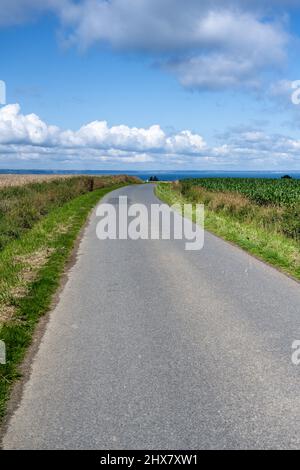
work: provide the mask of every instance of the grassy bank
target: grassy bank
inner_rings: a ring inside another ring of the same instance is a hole
[[[104,188],[112,185],[138,182],[136,178],[120,175],[121,176],[93,177],[81,176],[77,177],[59,178],[49,182],[40,182],[21,186],[7,187],[0,190],[0,251],[9,243],[15,239],[19,239],[26,231],[30,229],[40,220],[56,208],[61,207],[69,201],[92,190]]]
[[[217,181],[213,181],[214,187],[211,186],[212,181],[202,184],[202,180],[193,180],[192,182],[186,181],[171,184],[161,183],[157,186],[156,191],[158,197],[169,204],[191,202],[205,203],[205,225],[206,229],[229,241],[234,243],[265,261],[277,267],[300,280],[300,252],[299,229],[299,206],[296,200],[287,204],[276,203],[274,195],[272,203],[258,203],[253,198],[247,197],[241,192],[232,190],[232,186],[226,188],[224,181],[220,181],[221,186],[217,187]]]
[[[25,188],[9,188],[8,192],[0,192],[0,196],[2,204],[7,201],[8,210],[1,215],[0,225],[12,223],[11,216],[14,221],[13,228],[19,228],[18,232],[11,233],[10,239],[6,238],[4,247],[0,252],[0,339],[5,342],[7,351],[7,365],[0,365],[0,418],[5,413],[5,406],[12,384],[19,376],[18,367],[24,356],[39,318],[49,309],[53,296],[59,285],[60,278],[75,241],[91,210],[104,195],[110,191],[126,184],[138,182],[136,179],[118,178],[95,178],[91,184],[91,179],[75,178],[72,183],[71,180],[31,185]],[[21,202],[21,207],[26,210],[25,200],[30,208],[38,214],[30,226],[24,226],[22,218],[15,203],[19,196]],[[11,207],[15,208],[10,212]]]

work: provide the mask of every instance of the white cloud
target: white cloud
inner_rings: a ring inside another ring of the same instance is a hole
[[[56,126],[49,126],[42,121],[36,114],[22,115],[20,112],[20,107],[17,103],[12,105],[8,105],[0,109],[0,144],[18,144],[16,143],[24,144],[41,145],[50,144],[56,140],[59,130]]]
[[[251,168],[272,169],[281,168],[300,169],[300,140],[286,136],[277,134],[273,135],[266,134],[260,130],[249,129],[248,131],[244,130],[238,131],[232,131],[222,137],[226,139],[227,143],[213,149],[212,153],[220,157],[219,162],[226,159],[227,164]]]
[[[164,59],[162,64],[176,75],[184,86],[195,89],[218,89],[241,86],[258,87],[260,74],[271,67],[276,67],[284,62],[286,55],[285,48],[288,41],[288,35],[276,21],[266,21],[262,12],[244,9],[243,2],[227,2],[226,7],[222,1],[194,1],[184,2],[177,0],[114,0],[110,2],[95,0],[87,0],[73,9],[71,15],[65,9],[64,22],[73,28],[69,41],[85,48],[96,42],[105,42],[120,50],[144,51],[151,54],[164,53]]]
[[[238,86],[257,87],[264,71],[282,65],[286,56],[286,48],[289,38],[285,28],[286,24],[284,10],[289,6],[299,6],[299,2],[278,0],[269,1],[247,0],[189,0],[185,2],[181,0],[47,0],[41,2],[36,0],[0,0],[4,13],[1,17],[0,24],[7,25],[25,20],[44,11],[51,11],[59,17],[67,44],[85,48],[97,43],[108,44],[115,49],[123,51],[141,51],[153,58],[160,60],[163,66],[175,74],[184,86],[196,89],[219,89]]]
[[[154,125],[146,129],[142,128],[130,127],[124,125],[109,127],[106,121],[95,121],[83,126],[78,131],[62,130],[56,126],[52,126],[45,123],[36,114],[22,115],[19,104],[11,104],[0,109],[0,145],[3,151],[28,155],[39,151],[41,155],[60,152],[66,155],[88,153],[89,157],[105,157],[111,160],[121,159],[125,162],[144,162],[151,161],[151,155],[202,155],[206,148],[206,143],[202,137],[187,130],[176,134],[168,135],[163,131],[159,125]]]
[[[184,87],[192,89],[219,90],[238,87],[242,85],[245,87],[256,88],[260,87],[260,81],[258,77],[255,63],[250,59],[242,57],[239,59],[223,55],[212,55],[208,56],[199,56],[177,62],[169,63],[167,68],[178,76],[180,82]]]
[[[48,125],[35,114],[23,115],[18,104],[14,104],[0,108],[0,161],[6,165],[13,162],[19,165],[32,162],[36,166],[46,165],[55,167],[67,164],[73,168],[83,164],[92,168],[105,165],[150,165],[156,168],[183,166],[185,168],[250,168],[254,169],[279,168],[286,167],[300,169],[300,140],[281,135],[268,135],[260,129],[245,128],[233,130],[218,138],[222,141],[217,145],[209,146],[201,135],[194,133],[189,130],[168,134],[157,124],[147,128],[128,127],[124,125],[109,127],[106,121],[97,121],[89,123],[78,130],[63,130],[56,126]]]

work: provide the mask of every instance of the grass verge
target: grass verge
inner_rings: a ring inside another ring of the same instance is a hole
[[[8,244],[0,254],[0,321],[0,340],[5,341],[7,356],[5,365],[0,365],[0,419],[4,416],[6,404],[12,384],[20,377],[19,366],[24,357],[27,348],[30,344],[35,327],[41,316],[46,313],[50,306],[54,294],[59,286],[60,278],[73,247],[75,241],[91,210],[105,194],[124,185],[119,184],[95,190],[79,196],[52,211],[36,224],[19,239]]]
[[[242,221],[237,220],[234,215],[229,212],[226,206],[217,210],[213,210],[206,203],[205,208],[205,228],[215,234],[226,240],[234,243],[257,257],[299,280],[300,280],[300,246],[299,242],[270,229],[264,228],[259,225],[259,217]],[[156,187],[156,195],[163,201],[170,205],[196,202],[195,200],[191,201],[188,197],[184,197],[176,188],[174,185],[167,183],[159,183]],[[199,196],[199,203],[204,202]]]

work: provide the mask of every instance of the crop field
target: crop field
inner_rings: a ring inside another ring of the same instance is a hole
[[[59,179],[64,179],[72,177],[68,175],[24,175],[4,174],[0,176],[0,189],[7,187],[18,186],[23,186],[32,183],[37,183],[48,182]]]
[[[288,179],[250,179],[228,178],[209,178],[205,179],[196,179],[184,180],[173,184],[173,189],[184,197],[191,201],[204,203],[207,209],[217,213],[229,216],[243,223],[254,223],[258,226],[271,231],[279,233],[294,239],[300,242],[300,180]]]
[[[300,180],[290,179],[253,179],[249,178],[245,179],[233,178],[208,178],[206,179],[195,179],[185,180],[181,182],[182,190],[183,195],[188,193],[193,187],[202,187],[208,191],[217,192],[224,192],[239,193],[253,201],[259,205],[273,205],[277,206],[296,205],[300,202]]]

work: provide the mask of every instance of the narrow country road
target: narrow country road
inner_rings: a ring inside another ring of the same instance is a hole
[[[300,448],[300,368],[291,363],[293,341],[300,338],[300,285],[240,250],[210,234],[205,233],[205,248],[200,252],[185,251],[183,241],[99,241],[96,236],[97,217],[94,213],[80,245],[77,261],[71,270],[57,306],[52,313],[37,354],[34,358],[30,380],[25,385],[22,399],[7,428],[2,444],[5,449],[174,449]],[[104,201],[117,204],[118,195],[127,195],[130,203],[150,204],[157,201],[149,184],[121,189],[108,195]]]

